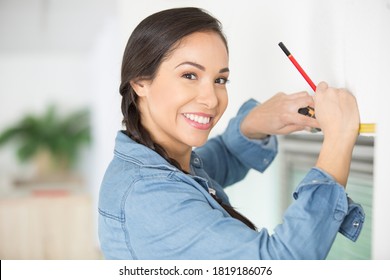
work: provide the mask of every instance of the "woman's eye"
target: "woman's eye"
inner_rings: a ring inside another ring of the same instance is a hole
[[[196,79],[196,75],[192,73],[186,73],[181,77],[187,78],[185,79],[195,80]]]
[[[217,78],[215,81],[215,83],[220,84],[226,84],[229,80],[226,78]]]

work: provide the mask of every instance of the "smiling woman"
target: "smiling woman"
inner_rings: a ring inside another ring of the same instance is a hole
[[[359,235],[364,218],[363,209],[346,196],[344,185],[348,176],[352,149],[358,133],[359,115],[354,97],[348,91],[331,88],[325,82],[319,83],[315,101],[306,91],[290,94],[279,93],[262,104],[252,99],[243,104],[222,135],[208,139],[210,131],[220,119],[228,104],[227,84],[229,73],[228,47],[219,21],[203,10],[196,8],[178,8],[158,12],[144,19],[134,30],[128,41],[123,58],[120,90],[125,129],[117,134],[113,160],[108,167],[101,186],[99,204],[99,236],[104,257],[112,259],[325,259],[338,231],[354,241]],[[256,226],[232,207],[224,188],[243,179],[251,168],[263,172],[272,162],[277,152],[277,135],[303,130],[309,127],[320,127],[324,132],[325,138],[317,164],[307,174],[294,194],[295,200],[287,210],[282,223],[271,237],[265,228],[257,231]],[[316,119],[298,114],[298,108],[309,106],[317,109]]]
[[[139,108],[142,113],[141,120],[143,126],[151,133],[154,142],[163,143],[164,148],[169,155],[177,160],[180,165],[185,171],[190,172],[189,161],[192,147],[199,147],[206,142],[211,129],[218,121],[226,109],[228,100],[227,96],[226,83],[228,76],[228,56],[226,46],[220,36],[214,32],[196,32],[185,37],[174,47],[174,51],[161,63],[153,80],[143,79],[132,80],[131,84],[139,99]]]

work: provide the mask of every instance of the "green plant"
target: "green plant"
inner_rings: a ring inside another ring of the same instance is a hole
[[[13,125],[3,131],[0,135],[0,146],[12,140],[18,145],[17,152],[18,158],[22,161],[26,161],[31,159],[39,153],[44,152],[49,153],[52,159],[54,164],[59,164],[64,168],[69,168],[75,163],[78,158],[81,147],[90,143],[91,139],[90,132],[90,114],[88,109],[84,109],[73,112],[67,116],[61,117],[57,114],[55,106],[51,105],[43,115],[33,115],[29,114]]]

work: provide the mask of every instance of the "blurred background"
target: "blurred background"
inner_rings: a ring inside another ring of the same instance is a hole
[[[346,87],[356,95],[361,113],[361,123],[376,123],[376,133],[360,135],[354,154],[351,176],[347,189],[354,200],[362,204],[367,214],[365,227],[357,243],[353,243],[340,236],[329,255],[329,259],[390,259],[390,229],[389,208],[386,204],[390,194],[387,186],[386,161],[390,155],[389,111],[382,99],[390,92],[386,83],[390,77],[390,0],[278,0],[272,1],[162,0],[0,0],[0,259],[102,259],[97,234],[97,203],[100,184],[106,168],[112,157],[116,131],[122,128],[119,92],[121,58],[127,40],[135,26],[145,17],[159,10],[175,7],[194,6],[206,9],[221,21],[229,41],[230,61],[229,107],[212,135],[220,134],[243,102],[250,98],[264,101],[280,91],[288,93],[311,90],[277,45],[282,40],[316,84],[323,79],[334,87]],[[280,154],[271,167],[262,175],[251,171],[245,180],[228,189],[233,205],[255,222],[259,228],[266,227],[271,231],[281,220],[282,213],[291,201],[291,193],[314,162],[322,140],[321,135],[306,132],[280,138]]]

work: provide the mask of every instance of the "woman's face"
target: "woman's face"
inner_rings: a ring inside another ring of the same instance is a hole
[[[154,141],[163,146],[172,157],[176,153],[186,152],[190,148],[203,145],[207,141],[210,131],[216,124],[226,109],[228,101],[226,85],[229,73],[228,64],[228,54],[225,44],[217,33],[209,32],[198,32],[185,37],[169,56],[162,62],[153,81],[141,81],[131,84],[139,96],[142,123],[152,135]]]

